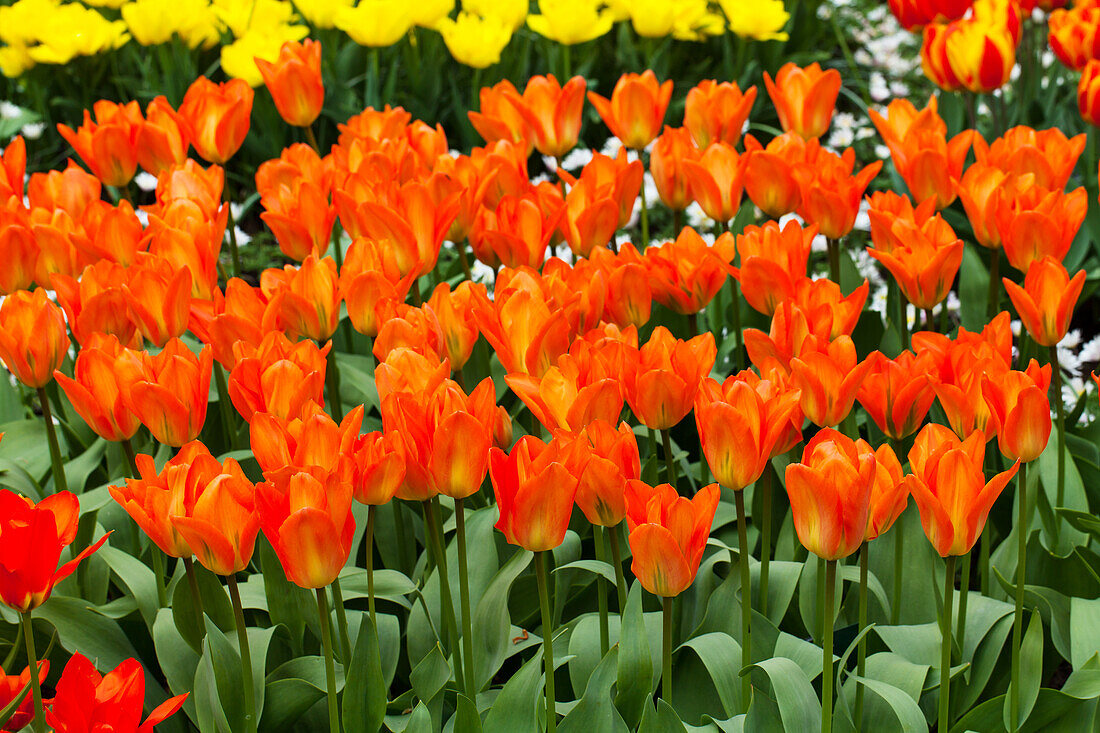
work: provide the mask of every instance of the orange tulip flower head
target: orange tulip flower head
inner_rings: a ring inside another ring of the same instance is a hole
[[[648,592],[661,597],[673,597],[688,589],[694,581],[710,533],[720,494],[719,484],[711,484],[703,488],[691,500],[679,496],[668,483],[652,487],[639,480],[628,481],[626,492],[629,542],[633,557],[631,570]]]

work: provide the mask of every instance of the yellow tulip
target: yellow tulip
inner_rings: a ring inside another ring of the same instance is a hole
[[[147,46],[169,42],[176,34],[191,48],[210,48],[220,40],[217,18],[208,0],[136,0],[122,5],[121,12],[133,38],[140,44]]]
[[[39,19],[39,26],[36,34],[40,44],[29,49],[30,56],[36,63],[51,64],[66,64],[75,57],[93,55],[122,46],[129,38],[126,25],[123,21],[109,21],[97,12],[80,5],[73,4],[56,7],[47,17]]]
[[[729,22],[730,30],[739,36],[759,40],[774,40],[787,41],[788,34],[781,31],[791,16],[785,9],[782,0],[718,0]]]
[[[335,27],[334,23],[336,15],[341,9],[350,7],[355,0],[311,0],[297,4],[297,8],[305,20],[313,27],[319,29],[329,29]]]
[[[455,5],[454,0],[421,0],[420,2],[410,3],[410,9],[412,25],[425,28],[435,28],[438,23],[449,16]]]
[[[257,87],[263,84],[263,79],[255,62],[256,57],[273,63],[278,59],[280,49],[283,43],[289,41],[298,41],[308,36],[308,27],[300,25],[285,25],[271,31],[266,30],[249,32],[237,39],[231,44],[223,46],[221,50],[221,66],[228,76],[245,80],[251,87]]]
[[[0,47],[0,73],[9,78],[17,78],[36,64],[29,54],[27,47],[22,44],[17,44]]]
[[[630,4],[630,19],[635,32],[640,36],[652,38],[661,38],[671,34],[676,16],[677,3],[669,0],[634,0]]]
[[[250,31],[273,31],[279,27],[289,25],[294,17],[294,7],[291,3],[280,0],[213,0],[213,9],[219,20],[236,38],[240,38]]]
[[[335,26],[346,33],[352,40],[362,46],[375,47],[387,47],[395,44],[402,39],[412,25],[411,3],[406,0],[361,0],[356,7],[340,9],[335,16]]]
[[[38,40],[38,32],[45,20],[59,8],[58,0],[20,0],[10,6],[0,6],[0,40],[11,46],[29,46]]]
[[[447,18],[440,21],[436,26],[453,57],[462,64],[475,68],[485,68],[499,62],[501,52],[511,39],[512,31],[502,20],[494,16],[481,17],[464,11],[454,20]]]
[[[678,0],[675,4],[676,14],[672,34],[677,40],[702,41],[708,36],[718,36],[726,33],[726,24],[725,19],[721,14],[710,11],[706,0]]]
[[[463,10],[483,17],[494,16],[498,18],[513,31],[521,27],[526,19],[529,6],[529,0],[463,0],[462,5]]]
[[[527,25],[537,33],[561,44],[572,45],[592,40],[609,32],[615,19],[611,11],[599,9],[603,3],[596,0],[540,0],[539,7],[541,14],[527,17]]]

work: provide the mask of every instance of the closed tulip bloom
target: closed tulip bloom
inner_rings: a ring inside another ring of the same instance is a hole
[[[160,214],[164,214],[174,201],[184,199],[194,203],[205,218],[213,218],[218,214],[224,187],[224,169],[216,164],[204,169],[199,163],[189,158],[181,164],[164,168],[157,175],[156,197],[157,201],[156,211]]]
[[[68,377],[59,371],[55,371],[55,377],[76,411],[96,434],[110,441],[122,441],[132,437],[140,425],[138,418],[127,406],[124,396],[134,381],[141,376],[141,360],[127,349],[113,336],[95,335],[78,353],[75,364],[75,379]]]
[[[1025,371],[1010,370],[994,379],[983,377],[982,391],[991,414],[991,431],[996,430],[1000,451],[1009,460],[1018,460],[1026,463],[1036,460],[1046,447],[1051,429],[1051,410],[1048,395],[1051,377],[1051,364],[1040,367],[1033,358]]]
[[[922,423],[936,396],[930,373],[933,369],[931,354],[923,351],[918,357],[909,351],[904,351],[892,360],[875,351],[867,360],[872,364],[857,393],[857,398],[879,429],[892,439],[899,440],[915,432]]]
[[[1007,28],[996,22],[976,18],[954,22],[955,30],[945,35],[945,52],[953,73],[963,87],[973,92],[984,93],[998,88],[1008,81],[1015,62],[1015,52],[1016,42]]]
[[[741,284],[741,291],[749,305],[759,312],[771,317],[779,303],[795,297],[796,283],[806,278],[807,266],[813,239],[816,235],[816,227],[810,226],[803,228],[797,221],[791,220],[781,228],[776,222],[767,222],[761,226],[750,225],[737,237],[736,248],[740,255],[741,267],[730,269]]]
[[[405,479],[406,463],[400,436],[394,431],[384,432],[375,431],[358,437],[354,444],[353,459],[355,467],[354,476],[354,499],[360,503],[373,506],[383,505],[390,502]]]
[[[708,332],[685,342],[677,339],[663,326],[658,326],[627,368],[625,376],[626,396],[632,410],[640,422],[655,430],[669,429],[678,423],[690,412],[703,377],[707,376],[713,367],[717,348],[712,334]]]
[[[445,17],[439,20],[434,28],[440,32],[447,47],[456,61],[472,68],[483,69],[499,62],[501,53],[512,38],[512,29],[502,20],[494,15],[482,16],[464,11],[459,13],[456,19]]]
[[[140,166],[151,175],[159,176],[162,171],[185,163],[190,145],[190,141],[178,120],[176,113],[162,94],[154,99],[147,106],[145,116],[137,135],[137,159]]]
[[[486,286],[468,281],[464,281],[452,290],[448,284],[442,283],[437,286],[428,301],[428,306],[435,315],[442,332],[444,354],[449,361],[453,370],[461,370],[469,359],[480,334],[475,315],[477,309],[485,307],[488,302]]]
[[[340,313],[340,294],[335,263],[330,256],[320,260],[311,254],[299,268],[287,264],[282,271],[272,268],[261,273],[261,287],[269,300],[264,313],[264,330],[279,329],[284,330],[290,338],[310,338],[318,342],[328,340],[336,330]]]
[[[133,272],[110,261],[102,260],[85,268],[78,279],[57,272],[51,276],[50,281],[73,336],[81,344],[89,343],[96,333],[116,336],[120,342],[131,348],[138,348],[143,340],[131,313],[125,285]]]
[[[938,216],[921,229],[903,219],[896,220],[892,228],[895,238],[905,244],[889,252],[868,248],[868,253],[886,267],[895,278],[904,297],[918,309],[930,309],[944,300],[951,288],[962,262],[963,244],[947,223]]]
[[[889,530],[908,505],[909,491],[901,465],[895,453],[889,444],[883,444],[875,452],[876,465],[875,478],[872,485],[866,541],[870,542]],[[861,449],[867,444],[861,439],[857,441]]]
[[[260,524],[256,508],[256,488],[244,475],[236,460],[228,457],[222,465],[215,459],[208,461],[199,456],[195,462],[208,464],[202,468],[193,465],[186,478],[183,507],[177,505],[168,518],[173,528],[188,545],[198,561],[208,570],[217,575],[230,575],[246,569],[251,560]]]
[[[123,287],[131,318],[144,338],[156,346],[161,347],[171,339],[180,337],[187,329],[192,298],[192,273],[188,268],[177,269],[163,259],[150,256],[142,259],[138,265],[130,268],[128,281]]]
[[[301,42],[286,41],[280,49],[278,58],[274,63],[256,58],[256,65],[272,97],[280,116],[291,126],[308,127],[317,119],[323,106],[324,90],[321,75],[321,43],[308,39]]]
[[[416,277],[415,271],[403,276],[388,242],[362,238],[353,241],[346,254],[340,273],[339,288],[353,327],[359,332],[371,338],[377,336],[384,322],[400,303],[404,303],[412,282]]]
[[[840,74],[836,69],[822,70],[818,62],[802,69],[790,61],[778,71],[774,80],[768,73],[764,72],[765,86],[779,116],[780,123],[784,131],[794,132],[805,139],[820,137],[828,130],[841,84]]]
[[[820,234],[832,239],[838,239],[849,233],[854,226],[864,191],[881,169],[883,161],[875,161],[854,174],[855,154],[851,148],[846,149],[842,156],[820,149],[814,140],[808,146],[806,162],[812,173],[802,181],[801,202],[797,211],[807,223],[817,224]]]
[[[278,241],[281,252],[291,259],[301,262],[311,254],[320,257],[327,249],[331,239],[332,228],[337,216],[337,210],[329,203],[329,191],[318,181],[300,180],[294,188],[282,186],[267,190],[260,189],[263,211],[260,216]]]
[[[534,145],[541,154],[560,159],[577,145],[581,127],[586,83],[582,76],[574,76],[563,85],[551,74],[543,76],[532,76],[528,81],[523,93],[524,108],[529,114],[528,120],[534,133]]]
[[[113,206],[104,201],[93,201],[85,210],[80,225],[85,237],[75,236],[72,243],[84,253],[95,259],[104,259],[127,266],[133,264],[138,258],[138,254],[146,249],[147,243],[143,241],[145,233],[132,205],[127,200],[121,200],[117,206]]]
[[[821,350],[805,352],[791,360],[791,384],[801,390],[800,404],[803,413],[811,422],[821,427],[829,427],[839,425],[851,410],[859,388],[871,367],[869,360],[857,361],[854,344],[849,336],[841,335]]]
[[[1070,69],[1076,71],[1082,70],[1090,60],[1100,58],[1100,8],[1079,6],[1071,9],[1056,9],[1050,15],[1048,21],[1048,39],[1051,49],[1062,63]]]
[[[573,186],[581,180],[587,180],[595,191],[606,191],[617,204],[619,213],[618,228],[626,227],[632,217],[635,203],[643,181],[644,167],[640,160],[630,160],[625,149],[621,149],[615,158],[596,152],[583,170],[578,180],[563,171],[558,172],[569,185]]]
[[[787,41],[790,34],[781,31],[791,17],[780,0],[767,0],[761,3],[751,2],[747,0],[720,0],[719,3],[729,23],[730,30],[742,38],[764,41],[770,40]]]
[[[206,214],[196,202],[186,199],[177,199],[159,211],[151,212],[146,236],[149,240],[149,253],[162,258],[178,269],[189,268],[192,278],[192,294],[199,299],[210,299],[218,281],[217,266],[229,212],[227,203],[213,216]]]
[[[957,23],[944,24],[940,23],[932,23],[924,27],[923,31],[921,53],[922,69],[926,77],[944,91],[956,91],[964,87],[961,82],[948,59],[947,50],[947,41],[950,35],[956,32],[959,27]]]
[[[799,406],[798,390],[775,392],[765,397],[743,373],[729,377],[722,385],[712,379],[704,379],[695,400],[694,412],[703,452],[711,471],[722,486],[737,491],[755,482],[761,475],[782,441],[786,440],[792,417]]]
[[[198,155],[211,163],[224,164],[237,152],[248,132],[254,92],[244,79],[235,79],[219,85],[204,77],[199,77],[189,88],[178,111],[181,122],[185,127]]]
[[[1090,60],[1082,71],[1082,75],[1078,83],[1077,97],[1080,114],[1085,121],[1095,126],[1100,126],[1100,60]]]
[[[610,100],[592,92],[588,92],[588,98],[612,133],[628,148],[641,150],[654,140],[660,130],[672,93],[672,81],[659,83],[654,73],[648,69],[642,74],[624,74],[616,84]]]
[[[336,10],[333,17],[333,25],[344,32],[358,45],[373,48],[383,48],[391,46],[399,42],[409,30],[413,21],[413,10],[408,3],[397,0],[369,0],[365,2],[360,2],[354,7],[342,7]]]
[[[331,348],[331,342],[320,348],[310,340],[291,343],[282,332],[274,331],[267,334],[258,347],[242,342],[234,346],[238,358],[228,378],[228,392],[234,406],[247,423],[256,412],[266,412],[287,420],[300,417],[307,403],[313,402],[324,406],[323,394],[326,369],[326,358]]]
[[[694,229],[685,226],[674,241],[646,249],[643,262],[648,274],[654,300],[674,311],[683,314],[697,313],[710,303],[725,283],[729,264],[735,256],[735,240],[729,232],[721,235],[709,246]]]
[[[24,613],[36,608],[48,599],[55,585],[73,573],[81,562],[100,548],[107,539],[106,535],[82,551],[68,562],[58,567],[62,551],[76,539],[79,514],[79,502],[74,494],[64,491],[51,495],[36,503],[4,488],[0,493],[0,531],[4,536],[4,542],[0,544],[0,601],[17,612]]]
[[[751,135],[746,135],[745,142],[747,163],[744,178],[744,189],[754,204],[768,216],[776,220],[800,207],[802,194],[800,180],[806,177],[807,173],[803,172],[806,149],[805,141],[795,133],[788,132],[772,139],[766,147],[762,147]]]
[[[618,203],[612,196],[613,192],[609,187],[599,188],[583,176],[570,188],[566,196],[566,204],[561,224],[562,235],[575,255],[588,258],[596,248],[605,248],[614,236],[619,227],[619,210]]]
[[[987,144],[979,135],[974,138],[974,151],[977,162],[994,167],[1013,177],[1021,177],[1027,174],[1032,174],[1037,185],[1050,189],[1064,189],[1070,178],[1085,147],[1087,137],[1082,133],[1069,138],[1057,127],[1039,131],[1021,124],[1008,130],[1000,137]]]
[[[66,125],[58,124],[58,131],[70,144],[96,177],[109,186],[125,186],[134,176],[138,162],[137,139],[144,120],[137,102],[133,102],[123,105],[100,99],[93,106],[95,121],[86,109],[83,124],[75,131]]]
[[[962,442],[949,428],[933,424],[925,427],[918,436],[909,457],[912,474],[905,479],[920,511],[922,526],[933,547],[943,557],[964,555],[972,549],[985,525],[989,510],[1007,484],[1019,469],[1019,460],[1010,468],[986,481],[983,471],[986,437],[979,429]]]
[[[624,397],[619,378],[620,366],[586,342],[578,341],[571,348],[569,353],[562,356],[540,377],[524,374],[508,374],[505,379],[509,386],[548,430],[562,430],[577,433],[596,420],[615,425],[622,410]]]
[[[144,704],[145,672],[138,660],[131,658],[122,662],[104,676],[99,673],[95,664],[79,653],[74,653],[67,663],[55,688],[55,695],[45,715],[47,726],[56,733],[85,733],[92,730],[133,730],[137,733],[153,733],[155,726],[172,716],[181,708],[189,692],[170,698],[153,709],[145,720],[141,722]]]
[[[640,478],[640,459],[636,438],[628,423],[622,422],[616,430],[611,423],[596,419],[578,433],[575,440],[576,450],[570,454],[570,471],[579,481],[575,502],[591,524],[606,527],[618,525],[626,515],[625,488],[628,482]]]
[[[52,380],[54,371],[60,367],[66,356],[70,343],[62,310],[49,299],[42,288],[36,288],[33,292],[21,290],[8,295],[0,307],[0,358],[11,373],[26,386],[35,389],[44,387]]]
[[[398,347],[389,354],[386,361],[378,365],[375,370],[375,376],[380,402],[384,402],[388,395],[398,392],[431,392],[445,379],[451,374],[449,364],[446,360],[440,361],[405,347]]]
[[[946,22],[960,18],[967,12],[972,4],[972,0],[889,0],[889,8],[904,29],[912,31],[919,31],[921,27],[933,22]]]
[[[270,413],[256,412],[250,424],[250,443],[256,461],[267,478],[289,472],[317,469],[327,473],[349,474],[351,451],[359,434],[363,418],[363,406],[359,405],[352,409],[338,425],[317,403],[307,403],[300,417],[281,419]]]
[[[646,590],[660,597],[674,597],[688,589],[694,581],[710,532],[720,495],[719,484],[711,484],[703,488],[690,500],[680,496],[668,483],[653,487],[635,479],[628,483],[626,491],[630,549],[633,556],[631,571]]]
[[[554,549],[562,543],[567,529],[574,500],[578,487],[578,479],[566,468],[563,438],[556,438],[548,445],[532,435],[522,436],[508,455],[496,446],[490,450],[489,471],[495,493],[500,517],[495,526],[502,532],[509,543],[534,552]]]
[[[754,85],[743,92],[735,82],[718,82],[714,80],[703,80],[689,91],[685,101],[684,125],[690,132],[697,147],[704,149],[713,142],[724,142],[734,147],[740,139],[741,133],[757,95],[757,89]]]
[[[1046,256],[1032,262],[1028,267],[1023,287],[1006,278],[1002,278],[1005,288],[1030,336],[1041,346],[1056,346],[1065,336],[1069,328],[1077,301],[1080,296],[1085,280],[1085,270],[1079,271],[1071,279],[1063,264],[1052,256]]]
[[[31,670],[27,666],[19,675],[7,675],[0,671],[0,709],[5,708],[15,702],[17,698],[22,697],[22,701],[15,706],[9,719],[2,729],[6,731],[20,731],[30,726],[35,716],[35,709],[32,696],[24,694],[31,684]],[[39,685],[44,685],[49,671],[49,660],[42,660],[38,664]]]
[[[851,555],[865,542],[870,518],[870,505],[876,477],[877,463],[874,451],[863,441],[854,441],[831,428],[817,433],[804,450],[801,462],[788,465],[785,480],[797,534],[803,546],[823,560],[838,560]]]
[[[685,172],[687,162],[699,157],[700,152],[694,145],[688,131],[684,128],[674,128],[666,127],[664,131],[655,141],[650,160],[650,171],[662,202],[669,208],[675,210],[684,210],[692,201],[692,193],[689,187],[689,180]]]
[[[310,471],[288,472],[257,486],[257,505],[263,534],[271,543],[289,580],[303,588],[321,588],[335,581],[348,560],[355,533],[355,520],[351,510],[353,491],[351,483],[338,475],[314,469]]]
[[[9,294],[19,290],[27,290],[34,283],[40,250],[29,222],[22,211],[6,211],[0,204],[0,257],[5,263],[5,267],[0,270],[0,294]],[[4,193],[0,188],[0,200]],[[0,186],[4,182],[0,178]]]
[[[1001,170],[992,166],[976,162],[968,167],[960,181],[958,194],[973,228],[975,239],[981,245],[988,248],[1000,248],[1001,238],[997,225],[996,214],[1005,196],[1010,196],[1014,188],[1007,183],[1009,175]]]
[[[178,339],[171,339],[159,353],[144,359],[142,375],[132,385],[126,398],[129,408],[150,431],[158,442],[174,447],[178,447],[196,438],[203,427],[206,416],[213,357],[212,350],[206,345],[197,357]]]
[[[535,136],[531,114],[527,107],[527,103],[511,81],[505,79],[492,86],[482,87],[479,91],[479,111],[468,111],[467,115],[473,127],[487,143],[505,140],[519,145],[526,150],[529,156],[535,142]]]
[[[594,0],[539,0],[538,6],[541,14],[527,16],[527,24],[531,30],[551,40],[564,45],[573,45],[593,40],[609,32],[614,22],[614,17],[611,11],[602,8],[603,4]]]
[[[701,206],[708,217],[717,222],[728,222],[737,214],[741,205],[743,179],[748,157],[738,155],[731,145],[724,143],[714,143],[707,147],[697,159],[686,159],[683,164],[683,172],[687,179],[691,197]]]
[[[26,165],[26,144],[24,139],[20,134],[9,141],[0,157],[0,202],[4,202],[13,197],[21,201],[24,193]]]
[[[1049,255],[1059,260],[1064,259],[1082,223],[1087,210],[1087,196],[1083,187],[1068,193],[1058,190],[1050,190],[1024,182],[1018,184],[1011,197],[1006,196],[1001,202],[996,213],[996,224],[1009,265],[1025,273],[1033,262]]]

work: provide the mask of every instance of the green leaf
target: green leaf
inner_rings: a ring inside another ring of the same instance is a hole
[[[610,690],[615,683],[618,672],[618,649],[612,649],[603,659],[590,678],[581,698],[558,726],[562,733],[628,733],[629,729],[617,709],[610,696]]]
[[[507,647],[510,642],[511,623],[508,606],[508,599],[513,583],[531,562],[533,554],[525,550],[518,550],[494,576],[474,611],[472,625],[474,638],[478,641],[474,646],[474,666],[478,689],[482,689],[496,673],[507,656]]]
[[[655,708],[651,701],[647,703],[638,732],[643,733],[687,733],[687,730],[671,705],[662,699],[658,699]]]
[[[987,323],[986,314],[988,295],[989,272],[975,248],[965,247],[958,282],[958,292],[960,300],[960,316],[963,328],[973,331],[979,331]]]
[[[770,682],[774,698],[785,730],[792,731],[812,731],[821,729],[821,706],[810,680],[800,667],[791,660],[777,657],[754,664],[748,669],[742,670],[742,674],[748,674],[754,669],[762,671]],[[750,708],[758,703],[755,695]],[[754,681],[754,686],[764,688],[763,684],[757,685]]]
[[[1046,548],[1059,557],[1064,557],[1070,554],[1075,546],[1087,543],[1087,534],[1072,527],[1067,527],[1065,522],[1044,512],[1044,507],[1051,509],[1067,508],[1076,511],[1085,512],[1090,511],[1082,480],[1072,456],[1067,449],[1065,453],[1064,493],[1063,502],[1060,507],[1057,502],[1057,484],[1058,448],[1056,440],[1051,440],[1038,459],[1038,471],[1041,478],[1042,491],[1039,497],[1040,516],[1043,520],[1040,536]],[[1055,523],[1063,525],[1056,528]]]
[[[1010,714],[1010,696],[1006,696],[1003,711],[1003,720],[1006,728],[1010,730],[1019,729],[1028,719],[1036,702],[1041,684],[1043,647],[1043,634],[1041,617],[1037,612],[1033,612],[1020,649],[1019,716],[1014,726]],[[1014,682],[1010,683],[1010,690]]]
[[[202,614],[211,618],[221,630],[230,630],[235,628],[232,608],[226,591],[220,579],[196,562],[193,567],[201,599]],[[181,577],[176,583],[172,598],[173,616],[178,630],[194,649],[201,652],[202,646],[202,629],[205,625],[191,592],[191,586],[186,577]]]
[[[109,442],[99,436],[90,447],[79,456],[68,461],[65,465],[66,484],[69,490],[77,494],[81,494],[86,486],[88,478],[101,464],[105,452]]]
[[[731,717],[745,709],[741,696],[741,684],[740,677],[742,650],[737,641],[727,634],[715,632],[688,639],[680,648],[689,648],[694,651],[709,674],[726,716]]]
[[[217,696],[216,701],[210,702],[221,710],[231,731],[245,730],[245,713],[241,691],[242,679],[242,667],[240,654],[218,627],[209,618],[205,618],[206,634],[204,641],[203,659],[200,668],[208,663],[213,673]]]
[[[1093,514],[1086,512],[1065,508],[1056,508],[1056,510],[1071,526],[1080,531],[1089,534],[1094,541],[1100,542],[1100,519]]]
[[[35,420],[20,420],[0,425],[0,433],[4,433],[4,438],[1,444],[6,459],[30,476],[35,482],[40,483],[50,468],[51,463],[45,426],[41,419]],[[59,440],[63,440],[63,436],[58,434]]]
[[[875,574],[869,572],[868,577],[868,588],[871,593],[879,603],[880,607],[885,614],[889,614],[890,610],[890,605],[885,591],[881,583]],[[860,570],[858,566],[841,566],[839,574],[843,581],[853,584],[858,589],[860,578]]]
[[[159,608],[155,575],[145,564],[131,555],[114,547],[108,542],[102,546],[96,556],[103,560],[126,588],[135,601],[147,626],[151,629],[157,617]],[[152,546],[151,552],[161,552],[159,548]]]
[[[853,679],[857,684],[861,682],[872,692],[885,701],[897,719],[905,733],[927,731],[928,725],[923,713],[912,697],[897,687],[877,679],[863,678],[853,674]],[[868,706],[866,714],[863,721],[868,730],[886,730],[886,722],[871,714],[874,710],[873,706]]]
[[[1100,646],[1100,599],[1088,599],[1073,597],[1070,601],[1069,622],[1070,626],[1071,652],[1069,660],[1074,669],[1080,669],[1086,661],[1095,655]]]
[[[575,569],[582,570],[601,576],[613,584],[617,583],[614,569],[610,564],[606,562],[595,560],[577,560],[554,568],[553,573],[562,571]]]
[[[269,615],[272,623],[284,625],[289,631],[292,647],[296,653],[302,653],[302,641],[305,627],[317,614],[316,600],[310,592],[289,581],[274,550],[265,537],[257,541],[255,556],[259,560]]]
[[[538,733],[537,708],[542,690],[542,655],[533,655],[507,682],[494,701],[484,722],[483,730],[487,733]]]
[[[623,615],[617,659],[617,690],[615,705],[627,725],[634,729],[639,723],[644,709],[645,701],[651,696],[656,684],[656,676],[653,671],[652,659],[646,626],[642,610],[642,584],[636,581],[630,589]]]
[[[457,703],[453,730],[457,732],[466,733],[481,733],[482,729],[482,724],[480,715],[475,705],[466,695],[457,694]]]
[[[410,676],[413,691],[422,702],[430,702],[440,692],[451,677],[451,668],[441,648],[437,643],[431,650],[414,668]]]
[[[160,609],[152,628],[152,636],[160,668],[173,695],[187,693],[193,690],[200,657],[180,634],[174,623],[170,609]],[[197,723],[195,708],[195,696],[190,694],[184,703],[183,709],[190,718]]]
[[[345,733],[376,733],[380,728],[385,717],[388,686],[383,678],[377,632],[368,614],[361,621],[348,672],[343,700],[343,719]]]
[[[432,720],[430,711],[422,700],[412,712],[404,729],[404,733],[432,733]]]

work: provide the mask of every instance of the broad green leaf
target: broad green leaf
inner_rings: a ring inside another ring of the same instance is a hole
[[[187,693],[193,690],[200,657],[183,638],[175,626],[170,609],[159,609],[152,630],[152,636],[159,664],[173,695]],[[183,710],[192,720],[197,722],[195,710],[195,696],[190,694],[184,703]]]
[[[1033,611],[1020,648],[1019,716],[1014,725],[1010,713],[1010,700],[1006,697],[1003,709],[1003,718],[1006,729],[1012,730],[1022,726],[1028,719],[1036,702],[1041,684],[1043,658],[1043,634],[1041,616]],[[1010,690],[1014,683],[1010,681]]]
[[[887,598],[886,593],[876,574],[868,572],[868,589],[872,595],[878,602],[884,613],[889,613],[890,603]],[[846,582],[850,583],[854,586],[852,590],[858,592],[860,575],[860,570],[858,566],[844,566],[839,569],[838,575]]]
[[[440,646],[436,645],[415,667],[410,676],[413,691],[420,700],[426,703],[431,701],[440,692],[451,677],[451,668]]]
[[[453,731],[456,733],[481,733],[482,729],[481,717],[475,705],[466,695],[458,694],[457,699],[456,711],[453,720]]]
[[[200,596],[202,615],[209,616],[221,630],[231,630],[235,628],[232,609],[229,598],[220,578],[214,575],[196,562],[193,567]],[[197,652],[202,650],[201,630],[205,626],[191,592],[191,586],[184,574],[176,583],[172,597],[173,616],[178,630]]]
[[[927,722],[919,706],[907,693],[892,685],[880,680],[853,676],[853,680],[856,684],[863,683],[867,689],[879,697],[887,704],[905,733],[917,733],[927,730]],[[886,730],[886,722],[881,717],[874,714],[875,708],[867,705],[864,721],[867,730],[873,730],[877,731]]]
[[[646,700],[651,696],[656,684],[657,676],[653,670],[650,646],[642,608],[642,583],[635,582],[629,592],[626,606],[623,612],[617,659],[617,690],[615,705],[627,725],[634,728],[639,724]]]
[[[343,721],[345,733],[377,733],[385,717],[388,686],[383,678],[377,632],[368,614],[361,621],[348,672],[343,700]]]
[[[108,444],[105,439],[98,437],[90,447],[79,456],[68,461],[65,465],[65,473],[68,490],[78,494],[82,493],[92,472],[100,466]]]
[[[147,626],[151,629],[156,619],[159,608],[155,576],[153,572],[143,563],[129,554],[112,546],[109,541],[101,547],[96,555],[106,563],[132,596]],[[151,546],[151,552],[162,552],[155,546]]]
[[[242,667],[240,654],[216,625],[206,617],[206,634],[203,645],[203,660],[199,667],[209,664],[213,672],[217,695],[217,705],[224,714],[231,731],[244,730],[246,717],[241,689],[242,685]]]
[[[316,602],[311,593],[288,580],[276,553],[265,537],[257,540],[255,554],[263,571],[261,575],[264,587],[268,611],[272,624],[283,624],[289,631],[292,649],[297,653],[303,653],[302,640],[305,628],[308,622],[317,616]]]
[[[1054,510],[1064,508],[1084,512],[1090,511],[1082,480],[1072,456],[1067,449],[1065,453],[1064,492],[1063,501],[1060,506],[1057,501],[1057,487],[1058,441],[1052,439],[1038,459],[1038,467],[1043,491],[1039,497],[1040,517],[1044,520],[1040,536],[1044,546],[1054,554],[1063,557],[1071,553],[1074,547],[1087,543],[1087,534],[1070,526],[1057,515],[1050,513],[1050,518],[1043,512],[1044,507]],[[1055,530],[1054,523],[1060,526]]]
[[[821,726],[821,704],[808,677],[792,660],[781,658],[773,658],[756,663],[746,670],[742,670],[742,674],[748,674],[754,669],[763,672],[769,682],[785,731],[810,731],[819,730]],[[754,696],[754,706],[757,699],[766,696],[762,693]],[[754,687],[764,689],[766,685],[754,683]]]
[[[1100,599],[1088,599],[1073,597],[1070,601],[1070,609],[1069,614],[1071,654],[1069,660],[1074,669],[1079,669],[1100,650]]]
[[[671,705],[662,699],[658,699],[655,708],[651,700],[647,704],[637,733],[687,733],[685,726]]]
[[[734,637],[721,633],[710,633],[687,640],[679,649],[690,648],[697,654],[709,674],[726,716],[731,717],[745,709],[741,696],[741,682],[740,677],[742,649]]]
[[[534,655],[508,680],[494,702],[484,722],[483,729],[486,733],[538,733],[537,706],[541,700],[542,686],[542,655]]]
[[[44,422],[40,419],[34,420],[20,420],[0,425],[0,432],[5,434],[0,446],[0,455],[27,473],[34,481],[41,483],[45,475],[50,469],[51,462]],[[59,433],[58,438],[62,443],[63,456],[65,451],[64,436]]]
[[[474,659],[475,675],[479,690],[483,688],[496,673],[507,656],[507,647],[510,642],[511,621],[509,615],[508,600],[512,585],[530,563],[534,555],[526,550],[518,550],[495,575],[476,607],[473,616],[473,633],[476,640]]]
[[[557,573],[561,571],[572,570],[581,570],[601,576],[613,584],[617,583],[614,569],[609,563],[596,560],[590,560],[584,559],[571,562],[554,568],[553,572]]]
[[[613,703],[610,693],[612,687],[615,683],[618,669],[618,649],[612,649],[603,659],[591,676],[580,700],[558,725],[562,733],[628,733],[629,729]]]
[[[432,733],[432,717],[430,711],[423,701],[420,701],[409,717],[405,728],[401,729],[406,733]]]

